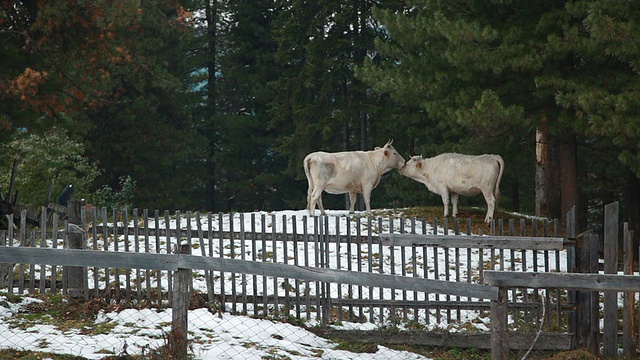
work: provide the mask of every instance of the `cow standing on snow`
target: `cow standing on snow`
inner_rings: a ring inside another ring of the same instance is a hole
[[[444,204],[444,217],[448,216],[450,199],[453,206],[453,217],[458,216],[457,206],[459,195],[472,196],[482,193],[487,203],[487,213],[484,222],[489,222],[493,217],[500,193],[499,187],[504,167],[503,159],[498,155],[480,155],[476,156],[451,153],[446,153],[430,158],[424,159],[420,156],[414,156],[398,171],[403,175],[426,185],[429,191],[440,195]]]
[[[353,213],[358,192],[363,195],[367,213],[371,214],[370,200],[371,192],[379,183],[382,175],[393,168],[401,168],[405,163],[403,158],[392,145],[392,139],[383,148],[377,147],[371,151],[353,151],[333,153],[321,152],[314,152],[305,157],[303,164],[308,183],[307,208],[311,216],[315,212],[316,202],[322,214],[326,214],[321,197],[323,191],[333,194],[349,193],[350,205],[349,212]]]

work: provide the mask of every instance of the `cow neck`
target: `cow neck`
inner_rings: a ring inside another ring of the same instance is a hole
[[[381,149],[373,151],[372,155],[372,161],[376,170],[376,173],[380,176],[385,172],[383,166],[384,149]],[[381,150],[381,152],[382,158],[378,158],[377,153],[377,152]]]

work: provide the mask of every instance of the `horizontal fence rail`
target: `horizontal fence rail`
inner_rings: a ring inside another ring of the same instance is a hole
[[[558,251],[563,250],[576,243],[565,238],[547,237],[509,237],[505,236],[449,235],[392,234],[381,234],[379,236],[381,245],[392,246],[418,246],[437,247],[456,248],[503,249],[549,251]]]
[[[198,270],[228,271],[255,275],[278,276],[284,276],[298,279],[336,283],[343,283],[355,285],[373,286],[393,289],[423,291],[454,295],[470,295],[478,298],[490,300],[497,300],[497,289],[484,285],[457,283],[436,280],[369,273],[357,273],[341,270],[306,267],[273,263],[257,263],[252,261],[214,258],[180,254],[110,253],[88,250],[50,249],[38,248],[3,247],[0,253],[0,263],[46,264],[51,265],[98,267],[109,265],[125,269],[159,269],[176,271],[180,269]]]
[[[636,275],[616,275],[594,274],[566,273],[517,273],[501,271],[485,271],[485,283],[491,285],[500,287],[539,288],[561,288],[567,290],[606,291],[624,292],[625,291],[640,291],[640,276]]]

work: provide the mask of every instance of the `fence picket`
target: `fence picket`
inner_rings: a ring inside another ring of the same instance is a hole
[[[156,244],[155,245],[155,253],[161,253],[160,226],[160,213],[157,208],[154,212],[154,225],[156,230],[155,239]],[[156,284],[157,292],[156,296],[157,306],[160,308],[162,305],[162,285],[161,287],[162,271],[160,270],[155,270],[156,274]],[[168,224],[165,224],[165,230],[168,226]]]
[[[246,252],[245,248],[246,244],[245,236],[246,236],[245,232],[244,213],[239,213],[240,225],[240,256],[242,260],[246,260]],[[246,315],[248,313],[247,302],[247,275],[243,273],[241,274],[242,296],[242,314]]]
[[[257,231],[256,226],[256,220],[255,213],[251,213],[250,221],[251,233],[251,241],[252,245],[251,257],[252,261],[258,261],[257,256],[257,239],[256,235]],[[252,275],[253,295],[254,293],[253,300],[253,305],[254,313],[257,313],[258,309],[258,289],[257,285],[258,279],[257,275]],[[213,222],[209,221],[209,227],[212,228],[212,223]],[[214,299],[211,296],[210,299]]]
[[[133,222],[134,228],[134,252],[139,253],[140,251],[140,237],[139,216],[138,209],[134,208],[132,211]],[[136,298],[138,302],[142,301],[142,284],[145,282],[142,278],[142,274],[140,269],[136,269],[135,272],[136,285],[135,286],[136,294]]]
[[[292,222],[293,246],[293,260],[295,266],[299,266],[298,236],[297,221],[296,215],[292,215],[291,222]],[[300,281],[297,279],[293,279],[294,283],[295,295],[295,315],[297,320],[301,319],[301,309],[300,286]],[[253,243],[255,244],[255,240]]]

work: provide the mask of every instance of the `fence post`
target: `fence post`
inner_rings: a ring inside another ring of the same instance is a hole
[[[566,213],[566,237],[571,240],[576,240],[576,207],[574,206]],[[580,272],[577,268],[578,264],[578,251],[580,250],[575,247],[569,247],[567,250],[567,271],[571,273]],[[579,325],[579,315],[577,311],[570,311],[568,314],[568,329],[570,333],[578,334],[580,332]],[[568,299],[569,303],[577,306],[579,301],[579,295],[577,291],[572,290],[568,292]]]
[[[68,249],[85,249],[86,245],[86,234],[81,225],[81,207],[84,206],[84,200],[73,199],[69,201],[68,214],[68,225],[67,229]],[[83,267],[67,266],[65,269],[67,273],[67,294],[73,298],[87,298],[87,268]]]
[[[507,304],[508,296],[506,287],[498,287],[498,300],[491,300],[491,307],[490,311],[491,317],[491,346],[492,360],[507,360],[509,353],[508,334],[507,330],[508,324],[508,313]]]
[[[577,309],[577,327],[575,331],[575,341],[574,348],[583,348],[594,354],[599,354],[598,338],[599,330],[599,293],[592,291],[576,291]],[[598,273],[598,260],[599,256],[598,235],[588,232],[583,234],[577,239],[578,245],[577,250],[576,267],[577,273]]]
[[[0,263],[0,288],[3,288],[7,286],[7,284],[6,277],[7,279],[9,273],[12,269],[13,268],[12,264],[2,263]],[[0,230],[0,247],[5,246],[7,246],[7,231],[5,230]],[[10,293],[13,291],[9,289],[8,292]]]
[[[171,335],[169,339],[170,350],[176,359],[187,359],[187,342],[188,324],[188,309],[190,301],[189,293],[191,274],[191,270],[180,268],[174,274],[174,279],[172,297],[172,322]],[[178,246],[178,256],[181,254],[191,254],[191,247],[185,242]]]
[[[616,274],[618,269],[618,222],[619,212],[618,201],[605,206],[604,243],[604,274]],[[618,314],[617,292],[613,291],[604,291],[604,320],[603,343],[603,356],[614,356],[618,355]]]
[[[623,321],[623,349],[625,356],[630,358],[632,354],[636,354],[636,346],[635,342],[636,330],[636,322],[634,317],[635,311],[634,301],[635,297],[635,292],[624,292]],[[625,222],[623,225],[623,234],[624,274],[627,275],[634,275],[634,246],[633,248],[634,231],[629,229],[629,223]]]

